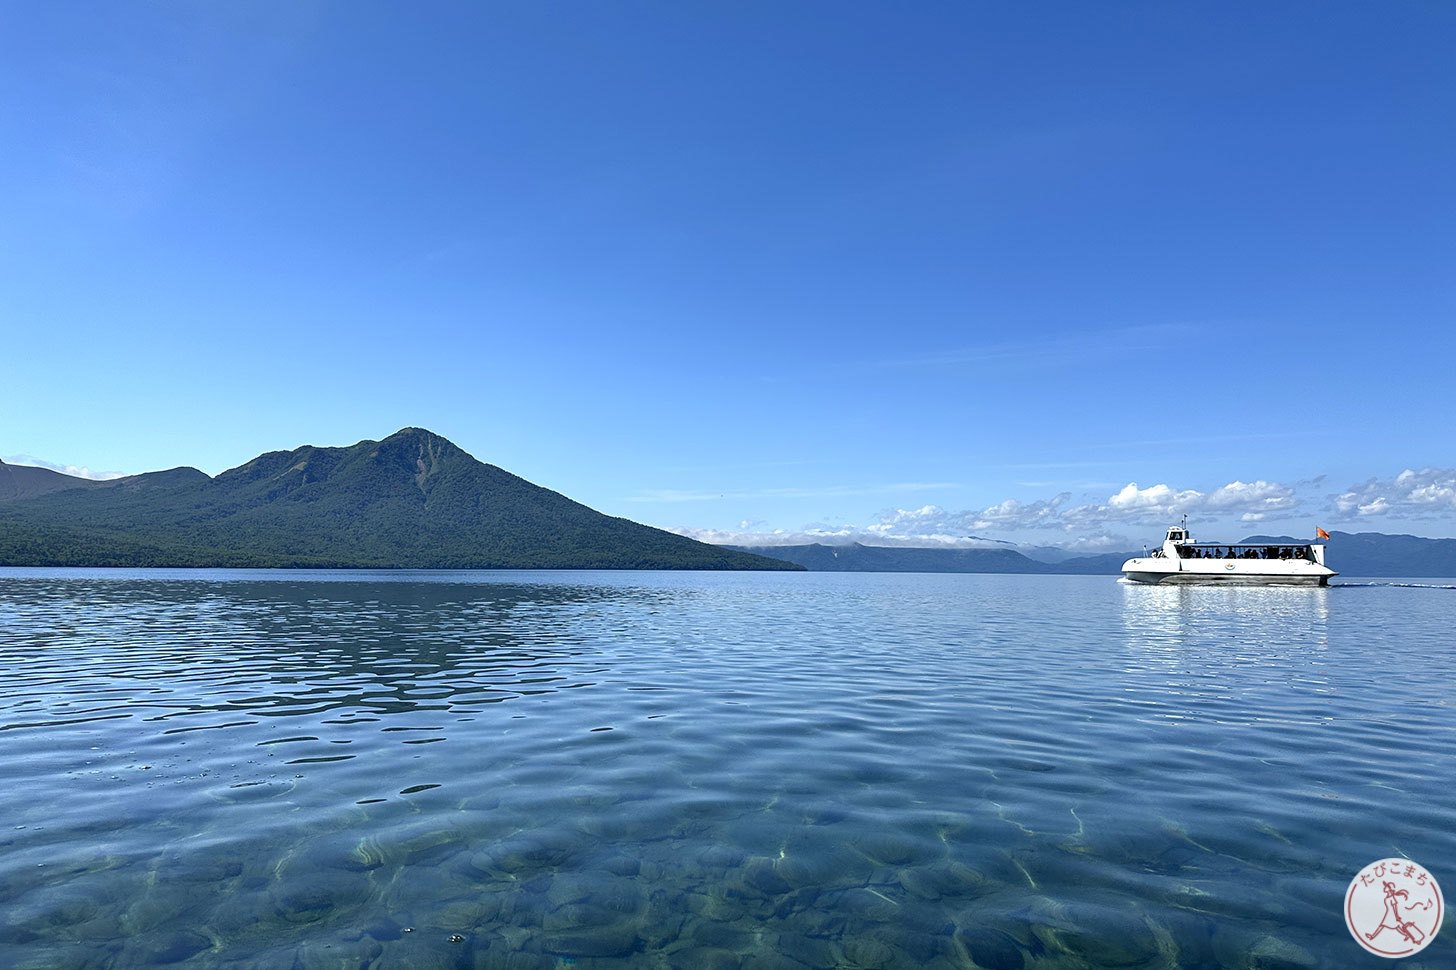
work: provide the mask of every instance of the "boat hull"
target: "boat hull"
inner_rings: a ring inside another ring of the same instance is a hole
[[[1121,570],[1128,581],[1144,584],[1287,586],[1327,586],[1330,578],[1338,574],[1326,566],[1306,560],[1194,559],[1175,559],[1167,557],[1151,557],[1128,560]]]
[[[1124,571],[1124,577],[1131,582],[1150,585],[1293,586],[1327,586],[1330,575],[1249,574],[1245,573],[1147,572]]]

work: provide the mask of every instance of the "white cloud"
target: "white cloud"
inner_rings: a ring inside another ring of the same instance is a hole
[[[124,477],[129,473],[109,471],[94,471],[87,466],[65,465],[22,454],[0,457],[0,461],[12,464],[24,465],[44,468],[71,476],[102,481]]]
[[[1071,497],[1070,493],[1064,492],[1047,499],[1024,502],[1014,499],[1008,499],[984,509],[975,515],[974,528],[982,530],[999,528],[1008,529],[1030,529],[1058,525],[1062,514],[1061,508]]]
[[[1253,515],[1261,519],[1273,513],[1293,511],[1299,505],[1293,487],[1259,480],[1248,483],[1235,481],[1221,487],[1206,497],[1205,508],[1212,510],[1242,511],[1244,515]]]
[[[1165,517],[1198,501],[1204,496],[1195,490],[1178,491],[1165,484],[1158,484],[1141,490],[1136,483],[1130,483],[1108,499],[1104,507],[1109,513],[1131,515],[1139,517],[1154,515]]]
[[[1294,487],[1262,480],[1247,482],[1235,480],[1209,492],[1192,489],[1177,489],[1162,483],[1143,488],[1131,482],[1104,503],[1082,506],[1069,510],[1065,518],[1070,522],[1086,525],[1111,521],[1136,522],[1166,521],[1185,515],[1216,517],[1235,516],[1246,522],[1262,521],[1273,515],[1295,512],[1300,505]]]
[[[1421,470],[1406,469],[1392,479],[1370,479],[1358,485],[1354,485],[1334,498],[1334,508],[1340,515],[1352,517],[1369,517],[1397,513],[1416,518],[1456,513],[1456,469],[1426,468]]]

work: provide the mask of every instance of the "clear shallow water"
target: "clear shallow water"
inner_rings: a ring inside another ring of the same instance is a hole
[[[1373,585],[1310,589],[1145,588],[1089,577],[838,574],[165,572],[0,570],[0,967],[975,967],[1391,967],[1351,941],[1340,910],[1347,881],[1367,861],[1408,854],[1456,889],[1456,668],[1449,632],[1456,590]],[[1406,968],[1453,966],[1456,932],[1449,929]]]

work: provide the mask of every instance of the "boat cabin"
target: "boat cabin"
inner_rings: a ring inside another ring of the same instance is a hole
[[[1287,561],[1302,560],[1324,565],[1324,546],[1317,544],[1254,543],[1243,544],[1203,543],[1194,541],[1185,525],[1169,527],[1162,549],[1152,555],[1158,558],[1244,560],[1282,560]]]

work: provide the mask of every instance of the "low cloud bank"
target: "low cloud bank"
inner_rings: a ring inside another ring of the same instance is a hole
[[[112,480],[127,476],[126,472],[94,471],[87,466],[65,465],[23,454],[21,455],[0,456],[0,461],[11,464],[39,467],[76,477],[101,481]]]
[[[1102,501],[1075,503],[1070,492],[1028,501],[1011,498],[980,509],[954,510],[935,505],[885,510],[869,523],[840,525],[815,523],[796,530],[768,529],[759,522],[743,522],[738,529],[673,529],[678,533],[713,543],[743,545],[789,545],[819,542],[932,547],[993,548],[1017,544],[986,536],[1032,534],[1035,543],[1054,544],[1066,550],[1090,553],[1130,549],[1138,545],[1125,533],[1164,526],[1187,514],[1196,521],[1253,524],[1317,514],[1334,522],[1382,517],[1427,518],[1456,515],[1456,469],[1430,468],[1404,471],[1390,479],[1374,478],[1334,495],[1302,496],[1295,486],[1273,481],[1232,481],[1211,490],[1182,489],[1163,483],[1142,487],[1133,481]],[[1323,477],[1298,484],[1308,492],[1322,485]]]

